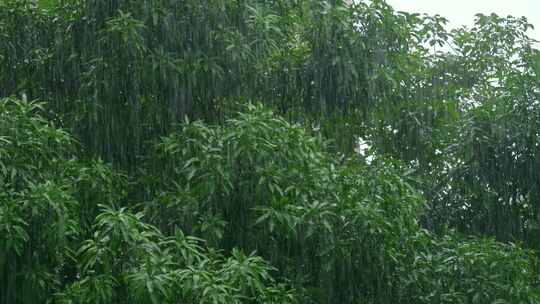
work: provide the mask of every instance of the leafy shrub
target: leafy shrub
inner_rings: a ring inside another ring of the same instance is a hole
[[[451,294],[450,299],[458,299],[456,295],[470,295],[470,289],[493,293],[489,297],[481,296],[480,300],[496,299],[505,292],[509,295],[504,299],[525,299],[532,294],[533,271],[511,277],[499,278],[499,270],[490,266],[491,261],[499,261],[505,271],[518,269],[518,264],[531,269],[526,252],[516,248],[506,254],[505,247],[494,242],[480,241],[461,242],[455,238],[441,239],[423,232],[417,222],[423,206],[422,198],[409,184],[407,174],[397,162],[378,157],[371,163],[350,160],[338,165],[326,151],[322,140],[307,135],[301,127],[287,122],[261,107],[249,105],[245,111],[226,121],[223,126],[209,126],[199,121],[183,125],[180,130],[161,140],[149,161],[146,176],[153,177],[147,181],[153,200],[147,203],[147,214],[152,214],[153,221],[165,231],[172,231],[179,227],[214,242],[216,246],[227,249],[239,246],[247,250],[256,250],[280,269],[282,275],[292,280],[318,302],[349,303],[356,301],[379,303],[392,303],[399,298],[404,303],[436,300],[431,294]],[[452,267],[441,261],[449,257],[457,259],[475,253],[486,258],[477,260],[470,267],[469,280],[464,281]],[[423,256],[437,256],[432,263],[421,263]],[[441,266],[441,279],[431,272]],[[484,281],[485,276],[493,276],[494,282]],[[420,236],[426,243],[438,245],[428,246],[417,240]],[[446,283],[422,285],[432,281]],[[412,270],[410,261],[417,262]],[[514,286],[524,287],[514,292]]]
[[[408,303],[536,303],[540,300],[538,290],[534,284],[537,280],[535,269],[535,259],[531,252],[522,249],[512,244],[506,245],[487,239],[468,239],[452,235],[436,238],[426,232],[422,232],[409,240],[415,245],[408,250],[397,254],[404,262],[397,273],[402,294],[408,299]]]
[[[83,243],[78,252],[81,262],[79,270],[80,278],[58,295],[61,303],[228,303],[295,303],[294,293],[272,279],[270,273],[275,270],[259,257],[253,255],[247,256],[235,249],[228,259],[215,251],[204,249],[202,240],[184,235],[179,229],[172,237],[165,237],[154,227],[143,222],[141,213],[134,214],[124,208],[114,209],[103,206],[103,210],[96,219],[94,236]]]
[[[144,223],[142,213],[134,214],[124,207],[126,187],[125,179],[100,161],[81,161],[74,156],[77,146],[69,134],[55,127],[40,116],[41,108],[39,104],[9,99],[0,100],[0,303],[43,303],[51,300],[56,292],[58,300],[68,303],[175,303],[179,301],[193,303],[295,303],[294,292],[275,282],[271,275],[275,270],[261,258],[254,255],[247,256],[237,249],[228,258],[214,250],[204,249],[202,240],[186,236],[178,229],[172,237],[164,237],[156,228]]]
[[[42,109],[40,104],[20,101],[10,98],[0,100],[0,248],[0,301],[23,303],[43,301],[62,285],[63,281],[71,275],[69,267],[70,254],[78,240],[85,235],[84,224],[96,215],[92,207],[106,196],[111,198],[119,196],[107,184],[112,185],[116,177],[109,168],[98,162],[90,162],[85,166],[74,158],[76,146],[71,136],[63,130],[56,128],[41,117]],[[84,183],[91,180],[94,184],[94,188],[88,188]],[[83,195],[88,190],[94,191],[93,195]],[[20,289],[28,292],[20,293]]]

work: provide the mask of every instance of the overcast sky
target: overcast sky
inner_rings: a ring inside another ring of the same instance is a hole
[[[504,16],[511,15],[517,17],[525,16],[531,24],[535,25],[535,29],[529,33],[529,36],[540,41],[540,0],[444,0],[386,0],[395,10],[402,11],[433,14],[438,14],[448,19],[450,27],[456,27],[462,25],[472,25],[474,20],[474,15],[477,13],[490,14],[494,12],[500,16]]]

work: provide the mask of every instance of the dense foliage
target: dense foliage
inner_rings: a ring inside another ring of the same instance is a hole
[[[532,26],[523,18],[477,15],[474,27],[446,31],[444,17],[395,12],[384,0],[360,1],[350,5],[345,1],[115,0],[0,0],[0,303],[540,303],[540,237],[540,53],[526,33]]]

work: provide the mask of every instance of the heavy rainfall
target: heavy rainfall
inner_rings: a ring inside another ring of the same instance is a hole
[[[445,16],[398,11],[384,0],[359,1],[323,0],[0,0],[0,304],[69,303],[197,303],[334,304],[540,303],[540,50],[529,34],[533,26],[526,17],[477,14],[468,26],[449,27]]]

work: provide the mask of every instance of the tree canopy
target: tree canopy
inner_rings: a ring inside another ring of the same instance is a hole
[[[396,11],[383,0],[357,1],[353,4],[338,0],[291,1],[171,0],[55,0],[51,1],[1,0],[0,5],[0,303],[452,303],[540,303],[540,185],[540,52],[526,32],[532,27],[525,18],[477,14],[474,26],[447,30],[445,17]]]

